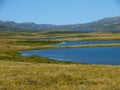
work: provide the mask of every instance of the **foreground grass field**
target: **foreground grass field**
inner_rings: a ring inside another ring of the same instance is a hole
[[[1,61],[0,62],[0,90],[120,90],[120,66],[112,66],[94,65],[87,65],[69,64],[47,64],[43,63],[41,64],[37,63],[33,64],[34,63],[19,62]]]
[[[111,46],[120,46],[120,44],[108,44],[88,45],[74,46],[60,47],[50,46],[50,44],[54,44],[63,41],[61,40],[66,40],[70,41],[71,40],[120,40],[120,34],[118,33],[85,33],[81,34],[75,33],[63,34],[65,33],[58,34],[56,33],[52,34],[29,32],[1,32],[0,41],[0,90],[120,90],[120,66],[104,65],[91,65],[78,63],[64,62],[57,61],[46,58],[38,57],[32,57],[34,56],[29,57],[25,57],[19,56],[19,51],[24,50],[32,49],[36,49],[41,48],[39,49],[52,48],[68,48],[77,47],[75,48],[82,47],[80,48],[86,47],[90,47]],[[45,37],[59,38],[58,40],[46,41],[41,41],[23,40],[26,38],[47,38]],[[74,36],[74,39],[70,38]]]

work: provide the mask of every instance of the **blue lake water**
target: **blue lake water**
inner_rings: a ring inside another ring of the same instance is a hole
[[[54,46],[69,46],[76,45],[80,45],[93,44],[105,44],[116,43],[120,43],[120,40],[110,40],[106,41],[71,41],[65,42],[65,41],[61,43],[55,44],[52,45]]]
[[[119,32],[120,34],[120,30],[106,30],[109,32],[118,33]]]
[[[56,40],[56,38],[27,38],[24,40]]]
[[[99,31],[97,30],[71,30],[71,32],[82,33],[87,33]]]
[[[97,32],[103,31],[101,30],[71,30],[71,32],[84,33]],[[104,30],[104,32],[109,32],[116,33],[120,33],[120,30]]]
[[[79,62],[91,64],[112,64],[116,65],[116,64],[120,65],[120,47],[95,47],[93,48],[71,48],[67,49],[69,48],[59,49],[53,49],[37,50],[31,50],[23,51],[21,54],[21,56],[37,56],[44,57],[56,60],[65,61],[75,62]],[[65,41],[61,43],[55,44],[52,45],[54,46],[64,46],[79,45],[96,44],[103,44],[116,43],[120,43],[120,40],[110,40],[108,41],[73,41],[65,42]],[[31,40],[53,40],[53,38],[34,38]]]
[[[105,64],[120,65],[120,47],[98,47],[94,48],[70,48],[58,49],[54,49],[38,50],[31,50],[23,51],[21,54],[21,56],[39,56],[48,58],[62,61],[78,62],[81,62],[91,64]]]

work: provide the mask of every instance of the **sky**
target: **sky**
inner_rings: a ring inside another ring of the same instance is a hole
[[[33,22],[41,24],[54,24],[58,25],[71,24],[76,24],[85,23],[98,20],[107,17],[111,17],[120,16],[120,0],[0,0],[0,20],[9,21],[13,21],[21,23],[22,22]]]

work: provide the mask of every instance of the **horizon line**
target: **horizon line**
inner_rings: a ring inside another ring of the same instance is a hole
[[[28,23],[42,25],[71,25],[84,24],[95,22],[96,22],[103,19],[111,18],[120,17],[120,16],[116,16],[112,17],[113,16],[109,17],[106,17],[95,20],[90,21],[82,23],[78,23],[70,24],[52,24],[48,23],[50,24],[44,23],[39,23],[32,21],[34,22],[30,21],[25,21],[21,22],[12,20],[0,20],[0,21],[5,22],[11,22],[20,24],[24,23]]]

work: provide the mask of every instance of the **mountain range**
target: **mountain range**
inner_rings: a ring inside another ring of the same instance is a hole
[[[0,24],[0,30],[29,30],[38,31],[53,30],[120,30],[120,16],[116,16],[118,17],[112,17],[106,18],[99,20],[87,23],[79,24],[74,24],[64,25],[60,25],[44,24],[36,24],[32,22],[18,23],[11,21],[2,21],[1,19]]]

